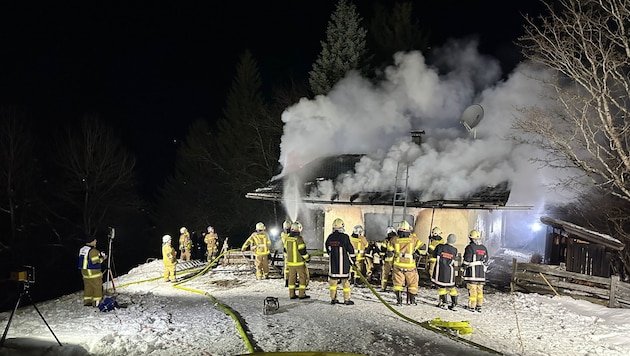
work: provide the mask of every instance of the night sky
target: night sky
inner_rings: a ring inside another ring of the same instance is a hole
[[[245,49],[250,49],[259,64],[264,83],[268,85],[286,82],[289,78],[304,79],[319,53],[329,17],[337,1],[319,1],[311,2],[282,0],[266,1],[87,1],[71,2],[39,1],[3,1],[0,5],[0,104],[14,106],[36,119],[44,129],[78,118],[87,113],[97,114],[120,129],[126,142],[136,151],[143,177],[162,177],[171,171],[175,138],[183,138],[188,124],[198,118],[216,120],[220,116],[238,59]],[[419,24],[431,30],[431,46],[438,46],[450,37],[479,36],[481,51],[499,58],[508,68],[519,60],[519,50],[513,43],[522,31],[522,13],[535,13],[542,8],[538,0],[484,1],[461,1],[443,0],[434,3],[418,2],[414,5]],[[371,1],[355,1],[364,20],[371,17]]]

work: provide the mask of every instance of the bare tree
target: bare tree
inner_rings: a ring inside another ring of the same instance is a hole
[[[83,234],[93,235],[101,228],[104,220],[110,210],[116,206],[130,205],[134,203],[133,185],[135,181],[134,171],[135,163],[135,157],[127,151],[113,129],[95,117],[84,117],[78,126],[66,129],[63,141],[60,145],[60,157],[58,161],[63,181],[58,196],[80,213]]]
[[[544,161],[551,166],[577,168],[590,178],[590,182],[607,193],[630,202],[630,147],[628,142],[630,126],[629,114],[630,82],[628,75],[630,68],[630,0],[557,0],[557,8],[547,5],[549,14],[535,19],[528,18],[525,34],[520,39],[526,57],[555,71],[558,76],[546,82],[556,93],[560,110],[554,112],[537,108],[525,110],[525,119],[517,121],[517,126],[527,132],[535,135],[533,142],[546,149],[549,154]]]
[[[582,173],[581,179],[568,181],[575,189],[596,188],[594,194],[605,198],[607,204],[596,211],[589,210],[593,220],[606,220],[608,232],[630,244],[630,229],[627,218],[630,199],[630,101],[630,0],[558,0],[552,3],[545,3],[548,13],[535,19],[529,18],[524,34],[519,40],[527,58],[549,69],[554,74],[544,81],[552,90],[555,106],[553,110],[540,107],[523,109],[524,117],[515,124],[526,133],[524,141],[536,144],[546,150],[547,155],[540,160],[548,166],[573,169]],[[630,270],[630,255],[625,251],[618,256],[626,272]],[[590,199],[590,205],[596,200]]]
[[[21,221],[20,216],[24,209],[29,196],[35,169],[35,161],[32,135],[27,124],[18,119],[16,112],[12,109],[3,108],[0,113],[0,184],[1,190],[0,212],[8,214],[10,225],[10,238],[1,239],[9,244],[17,239],[17,232]]]

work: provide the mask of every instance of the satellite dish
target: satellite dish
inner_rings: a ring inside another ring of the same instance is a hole
[[[479,124],[482,119],[484,115],[484,111],[481,105],[475,104],[465,109],[465,110],[461,116],[460,123],[470,132]]]

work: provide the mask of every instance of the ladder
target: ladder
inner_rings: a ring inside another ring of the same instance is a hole
[[[392,205],[392,212],[389,226],[393,226],[405,219],[407,208],[407,196],[409,175],[408,174],[408,164],[405,162],[398,162],[397,167]]]

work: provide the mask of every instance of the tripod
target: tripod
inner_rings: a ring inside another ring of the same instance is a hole
[[[19,306],[21,300],[24,297],[28,298],[28,299],[52,334],[59,345],[59,346],[63,346],[43,316],[30,296],[29,291],[30,283],[27,281],[21,281],[23,287],[21,291],[15,306],[10,316],[1,339],[0,342],[0,348],[3,346],[14,315]]]

